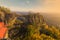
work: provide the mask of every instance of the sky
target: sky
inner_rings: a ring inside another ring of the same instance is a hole
[[[4,6],[5,7],[10,8],[10,10],[15,11],[30,11],[39,12],[43,12],[56,13],[60,13],[60,0],[0,0],[0,6]]]

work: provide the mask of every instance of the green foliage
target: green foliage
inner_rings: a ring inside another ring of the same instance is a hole
[[[0,11],[4,12],[5,13],[10,13],[11,12],[8,8],[2,7],[0,7]]]
[[[23,20],[23,16],[25,18],[24,21],[22,20],[23,23],[19,23],[19,21],[15,21],[20,25],[20,28],[16,31],[20,31],[18,33],[19,36],[16,36],[16,38],[12,38],[17,40],[17,38],[21,40],[60,40],[60,30],[55,27],[56,26],[51,26],[51,27],[47,25],[44,21],[43,17],[41,15],[37,14],[29,14],[27,15],[23,15],[22,18]],[[16,29],[17,29],[17,28],[16,27]],[[14,37],[15,37],[15,36],[14,35]]]
[[[9,38],[12,40],[60,40],[60,29],[55,27],[56,26],[51,26],[47,25],[45,21],[44,20],[43,16],[38,13],[33,13],[31,12],[27,15],[18,15],[14,13],[12,14],[10,10],[6,8],[2,7],[0,7],[0,18],[4,20],[2,21],[5,22],[8,26],[6,27],[10,28],[8,30],[9,34],[8,32],[9,36]]]

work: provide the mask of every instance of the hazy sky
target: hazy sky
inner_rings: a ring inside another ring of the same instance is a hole
[[[41,12],[49,12],[60,13],[60,0],[0,0],[0,5],[3,6],[7,7],[14,11],[28,11]]]

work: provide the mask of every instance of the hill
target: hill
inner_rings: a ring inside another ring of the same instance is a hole
[[[57,27],[51,25],[49,26],[45,21],[43,16],[39,13],[28,12],[30,13],[27,15],[20,14],[20,15],[15,12],[11,12],[9,9],[2,7],[0,7],[0,15],[1,13],[0,19],[4,21],[3,22],[7,25],[9,26],[7,26],[8,30],[8,34],[10,39],[13,40],[60,40],[60,29]]]
[[[49,25],[53,25],[59,27],[60,27],[60,14],[58,13],[45,13],[41,12],[40,14],[44,17],[45,22]],[[31,12],[16,12],[17,14],[21,14],[26,15],[30,13]],[[33,11],[32,13],[34,13]]]

